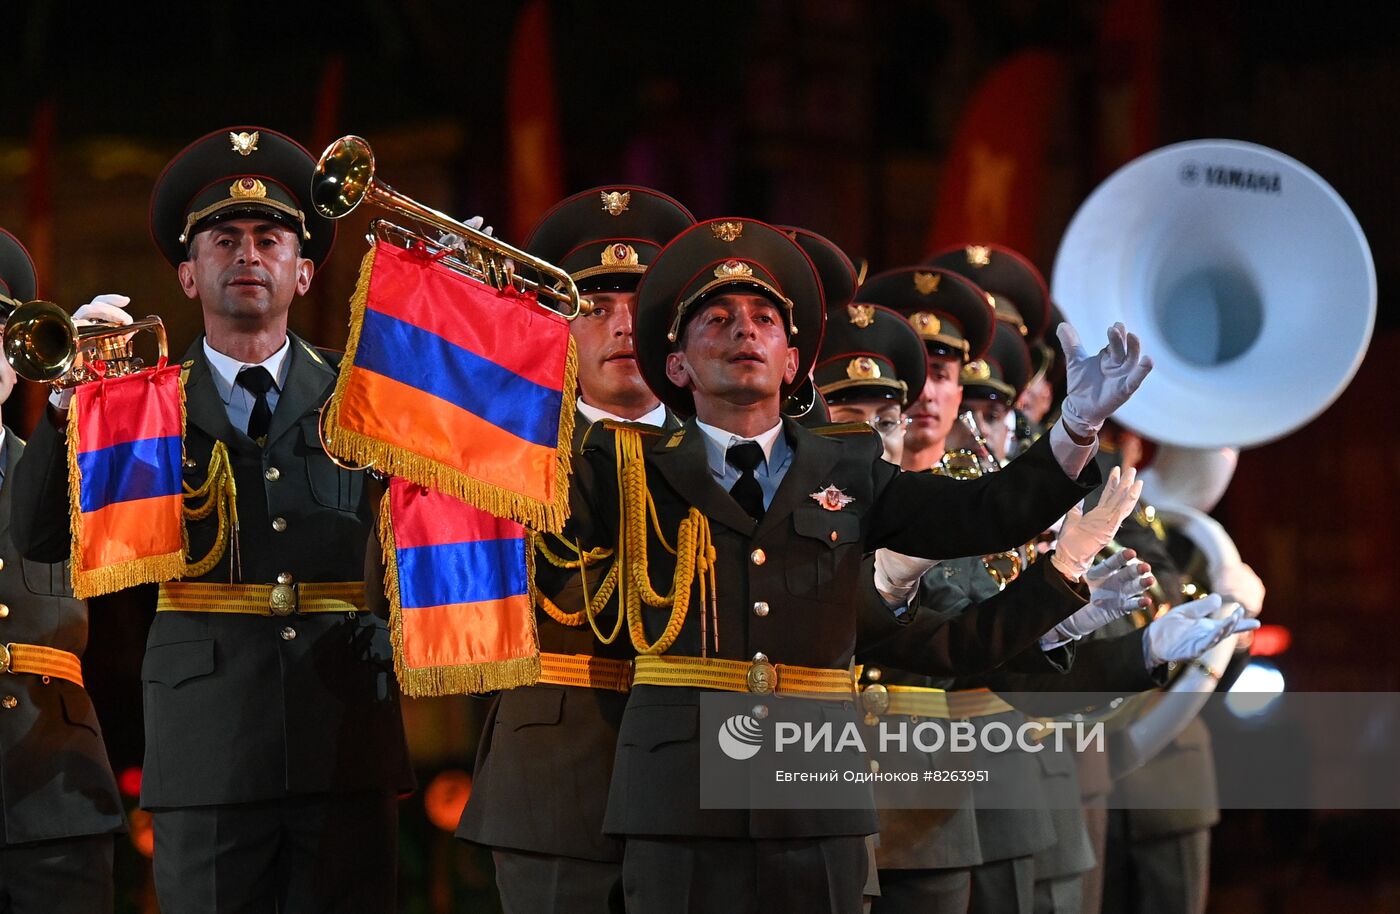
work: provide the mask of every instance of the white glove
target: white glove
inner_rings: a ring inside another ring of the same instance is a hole
[[[909,556],[884,548],[876,550],[875,559],[874,582],[877,590],[888,605],[894,607],[906,605],[913,596],[924,573],[939,563],[939,561]]]
[[[1152,368],[1152,359],[1141,355],[1141,343],[1137,336],[1127,332],[1123,324],[1115,323],[1108,331],[1108,345],[1092,357],[1087,354],[1075,329],[1067,321],[1059,326],[1057,334],[1066,355],[1067,391],[1061,410],[1064,423],[1068,431],[1081,438],[1094,438],[1105,421],[1135,392]]]
[[[132,323],[133,319],[125,309],[130,304],[130,297],[121,294],[108,293],[95,296],[92,301],[79,307],[72,316],[74,323],[78,326],[99,323],[126,325]],[[74,392],[72,387],[50,393],[49,403],[58,411],[65,411],[69,408]]]
[[[1098,504],[1086,514],[1078,504],[1064,517],[1052,563],[1068,580],[1076,581],[1089,570],[1099,552],[1112,540],[1122,522],[1132,511],[1141,493],[1142,482],[1136,480],[1136,472],[1132,467],[1125,470],[1116,467],[1111,470]]]
[[[1049,650],[1085,636],[1107,624],[1137,609],[1147,608],[1149,601],[1145,594],[1155,581],[1149,564],[1136,560],[1136,552],[1126,548],[1092,567],[1086,575],[1090,590],[1090,602],[1042,636],[1040,643],[1043,650]]]
[[[1215,590],[1228,599],[1241,604],[1249,618],[1256,618],[1260,615],[1266,591],[1265,586],[1259,577],[1247,563],[1230,564],[1221,572],[1217,574],[1212,582],[1215,586]]]
[[[124,309],[130,304],[130,298],[124,295],[108,293],[95,296],[92,301],[78,308],[72,316],[73,321],[78,325],[100,322],[123,325],[132,323],[132,318]]]
[[[1223,598],[1213,593],[1206,597],[1181,604],[1155,619],[1145,630],[1144,645],[1145,662],[1149,670],[1166,663],[1188,661],[1200,656],[1230,635],[1254,630],[1261,626],[1257,619],[1247,618],[1244,607],[1233,603],[1233,610],[1221,618],[1212,618],[1222,611]]]

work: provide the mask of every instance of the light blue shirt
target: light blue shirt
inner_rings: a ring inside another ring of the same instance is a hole
[[[697,420],[697,425],[703,436],[709,469],[717,484],[728,493],[742,473],[726,461],[728,447],[748,441],[758,442],[766,458],[755,468],[754,473],[762,491],[765,510],[771,505],[774,496],[792,462],[793,451],[782,432],[782,422],[754,438],[745,438]]]
[[[246,431],[255,399],[252,393],[235,382],[240,370],[253,364],[241,362],[213,349],[205,338],[203,342],[203,349],[219,394],[225,406],[230,423],[236,429]],[[269,409],[274,412],[289,369],[290,336],[281,348],[266,360],[257,364],[268,370],[275,382],[266,394]]]

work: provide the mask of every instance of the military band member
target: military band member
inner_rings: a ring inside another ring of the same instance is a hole
[[[604,835],[602,826],[619,724],[629,683],[631,648],[624,637],[601,645],[583,614],[584,583],[576,571],[536,616],[544,669],[540,685],[502,691],[488,714],[476,764],[472,793],[456,836],[492,847],[502,904],[505,912],[621,912],[621,840]],[[575,448],[593,422],[609,419],[669,428],[680,427],[640,377],[632,331],[632,315],[637,281],[663,245],[695,221],[687,209],[668,196],[644,187],[610,186],[574,194],[547,212],[528,237],[525,250],[570,272],[585,300],[584,313],[570,324],[577,353],[579,394],[574,432]],[[557,573],[548,556],[579,560],[569,543],[550,536],[535,564],[545,576]],[[595,583],[606,575],[610,563],[605,559],[585,570]],[[602,618],[597,625],[606,632],[614,620]]]
[[[122,806],[92,702],[83,686],[81,662],[88,636],[87,604],[73,597],[65,564],[24,560],[11,538],[11,508],[16,500],[16,467],[26,445],[9,427],[0,428],[0,645],[0,673],[6,673],[0,693],[0,902],[0,909],[13,914],[99,914],[113,911],[113,835],[125,830]],[[35,273],[27,252],[13,236],[0,229],[0,315],[13,306],[35,298]],[[0,358],[0,404],[5,403],[17,382],[9,362]]]
[[[823,312],[820,286],[809,258],[780,231],[745,218],[707,221],[681,234],[657,257],[639,286],[635,332],[643,376],[661,400],[678,412],[696,415],[679,433],[642,436],[640,456],[629,450],[629,428],[590,433],[576,468],[572,530],[585,547],[617,543],[625,513],[619,508],[617,448],[628,466],[643,469],[656,523],[635,510],[642,493],[627,489],[626,523],[645,522],[649,562],[641,572],[664,593],[676,566],[656,534],[671,540],[684,518],[712,542],[717,601],[642,613],[634,637],[641,653],[622,723],[605,830],[625,837],[623,876],[628,907],[637,910],[734,910],[736,896],[747,909],[853,910],[860,902],[865,866],[864,836],[876,827],[870,810],[824,811],[715,810],[699,808],[698,700],[705,688],[788,692],[808,684],[849,690],[848,666],[856,634],[851,598],[861,584],[861,552],[883,546],[936,556],[1000,548],[1050,522],[1084,490],[1074,480],[1092,445],[1095,428],[1058,429],[992,481],[971,484],[907,475],[880,459],[881,448],[873,434],[817,435],[779,417],[780,397],[805,375],[820,342]],[[1120,333],[1104,362],[1110,369],[1077,392],[1082,405],[1101,420],[1129,395],[1149,367]],[[945,530],[918,529],[908,521],[926,511],[945,511],[954,519]],[[683,573],[676,592],[693,589]]]
[[[182,292],[201,307],[205,331],[183,362],[187,420],[184,442],[186,486],[204,484],[216,445],[227,450],[236,489],[237,530],[222,529],[215,513],[186,523],[191,561],[206,557],[181,581],[162,585],[142,667],[146,737],[142,805],[154,813],[156,888],[163,910],[183,912],[394,910],[398,795],[412,787],[387,627],[364,609],[364,557],[371,530],[362,473],[341,468],[322,450],[318,415],[336,380],[338,359],[287,331],[288,312],[332,247],[335,226],[316,215],[307,200],[314,161],[302,146],[271,130],[239,127],[204,136],[175,156],[156,182],[149,214],[155,245],[175,269]],[[28,557],[59,562],[69,550],[65,429],[53,410],[16,470],[15,538]]]

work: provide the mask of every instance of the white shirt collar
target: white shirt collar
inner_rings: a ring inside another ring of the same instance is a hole
[[[577,408],[580,413],[591,422],[598,422],[604,420],[612,420],[622,422],[633,421],[637,423],[659,427],[664,427],[666,419],[666,410],[664,404],[658,404],[655,408],[636,420],[628,420],[588,404],[580,397],[577,402]]]
[[[707,424],[696,419],[697,426],[714,445],[718,447],[721,453],[727,452],[728,448],[734,444],[749,441],[753,441],[759,444],[763,452],[765,463],[769,462],[776,440],[782,432],[782,423],[781,419],[770,429],[751,438],[747,438],[736,435],[731,432]]]
[[[289,365],[287,358],[290,351],[290,337],[285,338],[283,345],[272,356],[260,363],[248,363],[239,361],[212,348],[206,336],[203,341],[203,350],[212,372],[222,401],[227,405],[231,400],[238,373],[243,368],[257,364],[267,369],[273,378],[276,389],[280,392],[284,386]]]

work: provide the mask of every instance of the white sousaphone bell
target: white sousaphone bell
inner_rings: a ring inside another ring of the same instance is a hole
[[[1293,432],[1321,414],[1346,389],[1366,353],[1375,323],[1377,286],[1372,254],[1356,218],[1334,189],[1308,167],[1272,149],[1239,141],[1201,140],[1166,146],[1124,165],[1096,189],[1076,213],[1060,245],[1053,272],[1053,297],[1072,325],[1091,332],[1120,321],[1140,336],[1156,367],[1114,419],[1160,445],[1152,466],[1144,472],[1144,498],[1206,555],[1213,578],[1241,559],[1223,528],[1205,516],[1222,498],[1236,466],[1236,448],[1260,445]],[[1147,761],[1193,719],[1230,657],[1236,638],[1226,639],[1171,684],[1175,699],[1140,707],[1126,728],[1130,757],[1115,765],[1119,776]]]

